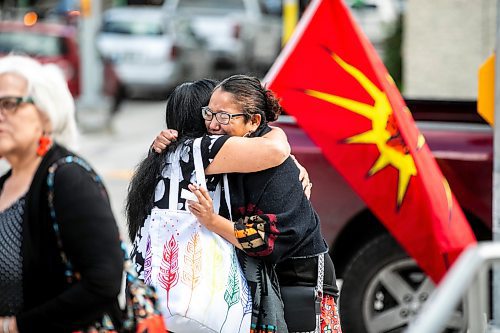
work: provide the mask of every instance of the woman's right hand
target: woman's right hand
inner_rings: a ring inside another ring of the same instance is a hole
[[[194,215],[195,215],[199,222],[211,231],[215,231],[215,226],[218,214],[214,213],[213,203],[211,198],[208,192],[205,188],[190,184],[188,187],[191,192],[196,195],[198,201],[187,200],[188,206],[189,211]]]
[[[242,247],[235,235],[234,226],[233,222],[215,213],[213,207],[213,202],[208,192],[205,188],[191,184],[187,187],[197,196],[197,201],[187,200],[189,210],[197,219],[197,220],[209,230],[216,233],[227,240],[237,248],[242,249]]]
[[[157,153],[159,154],[163,151],[173,142],[175,142],[178,136],[178,132],[176,130],[170,129],[164,129],[158,134],[153,143],[151,148]]]

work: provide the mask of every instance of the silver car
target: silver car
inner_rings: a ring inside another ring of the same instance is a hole
[[[176,24],[189,24],[196,35],[205,40],[207,48],[215,58],[215,69],[231,69],[237,72],[257,69],[262,67],[266,69],[273,63],[281,48],[281,21],[279,16],[268,15],[264,10],[263,3],[259,0],[165,0],[163,7],[164,11]]]
[[[112,62],[119,80],[127,95],[131,93],[166,93],[179,83],[211,75],[212,64],[209,55],[203,53],[202,43],[191,31],[189,26],[179,24],[174,30],[162,12],[156,7],[118,7],[107,10],[103,15],[103,21],[97,40],[97,46],[101,56]]]

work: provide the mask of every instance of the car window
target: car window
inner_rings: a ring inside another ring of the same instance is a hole
[[[63,40],[61,37],[44,35],[30,32],[0,32],[0,52],[5,53],[14,51],[31,56],[44,56],[48,57],[53,56],[58,56],[66,53]]]
[[[280,0],[259,0],[259,5],[261,9],[262,13],[275,16],[282,16],[282,4]]]
[[[164,32],[161,24],[156,22],[150,22],[138,21],[134,22],[128,21],[105,21],[102,28],[102,31],[108,33],[124,34],[131,35],[140,35],[153,36],[162,35]]]
[[[178,4],[178,8],[183,10],[189,8],[203,9],[201,8],[209,9],[215,8],[234,9],[245,9],[243,0],[180,0]]]

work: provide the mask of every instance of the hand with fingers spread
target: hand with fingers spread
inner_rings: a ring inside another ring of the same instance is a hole
[[[159,154],[168,147],[171,143],[176,141],[178,136],[178,132],[176,130],[172,129],[163,129],[158,135],[155,139],[153,143],[151,148],[157,153]]]
[[[299,181],[302,183],[302,187],[305,194],[308,199],[310,199],[312,186],[312,182],[310,181],[309,176],[307,171],[297,160],[294,155],[290,155],[294,161],[299,170]]]

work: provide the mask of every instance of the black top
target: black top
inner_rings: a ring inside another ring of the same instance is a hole
[[[119,314],[117,296],[120,292],[123,268],[123,256],[120,246],[118,229],[108,200],[102,197],[99,187],[83,168],[75,164],[62,165],[55,173],[54,203],[65,251],[77,272],[81,273],[81,279],[69,287],[64,276],[64,271],[50,217],[47,199],[47,168],[61,157],[75,155],[59,145],[54,145],[44,157],[34,177],[26,196],[26,210],[23,216],[23,223],[21,252],[23,259],[23,307],[16,315],[19,332],[34,332],[42,330],[49,332],[71,332],[82,328],[99,318],[105,311],[115,318]],[[0,179],[0,189],[10,174],[9,172]]]
[[[321,234],[319,217],[304,193],[299,177],[299,170],[291,157],[278,166],[258,172],[245,174],[233,174],[229,179],[231,191],[231,204],[235,221],[236,235],[244,251],[247,255],[260,258],[268,263],[278,265],[276,270],[280,284],[308,284],[316,285],[317,269],[317,255],[329,251],[326,243]],[[324,291],[329,294],[337,295],[338,291],[336,284],[333,264],[330,258],[326,256],[325,267]],[[262,135],[269,131],[268,127],[256,135]]]
[[[22,258],[21,254],[22,234],[22,221],[24,213],[25,203],[24,195],[9,207],[0,213],[0,312],[0,316],[11,316],[16,314],[21,308],[23,303],[22,288]]]
[[[185,199],[181,197],[181,189],[189,190],[188,185],[192,183],[196,183],[195,169],[193,155],[193,147],[194,139],[189,138],[182,142],[182,146],[180,154],[180,166],[182,175],[179,180],[179,194],[178,201],[179,205],[178,209],[186,210],[185,203]],[[203,167],[207,168],[219,151],[229,136],[211,135],[203,135],[200,146]],[[167,163],[163,170],[155,191],[154,206],[163,209],[168,209],[170,184],[169,173],[169,164]],[[222,178],[222,175],[206,175],[207,190],[211,191],[215,191],[216,186]]]
[[[196,183],[195,169],[193,155],[193,147],[194,139],[187,139],[180,143],[180,166],[182,175],[179,180],[179,190],[178,205],[177,209],[186,210],[185,203],[185,199],[180,197],[182,188],[188,190],[188,185],[192,183]],[[139,278],[144,279],[144,260],[148,248],[147,239],[149,224],[149,216],[148,216],[134,239],[131,254],[131,258],[135,265],[135,268],[138,273]],[[207,168],[219,151],[229,136],[211,135],[205,135],[202,139],[200,148],[202,160],[204,168]],[[163,209],[167,209],[169,204],[170,177],[170,164],[166,163],[159,178],[155,191],[154,206]],[[222,175],[208,175],[206,179],[207,185],[207,189],[211,192],[215,191],[216,186],[222,178]],[[225,205],[225,201],[221,203],[221,210]]]

